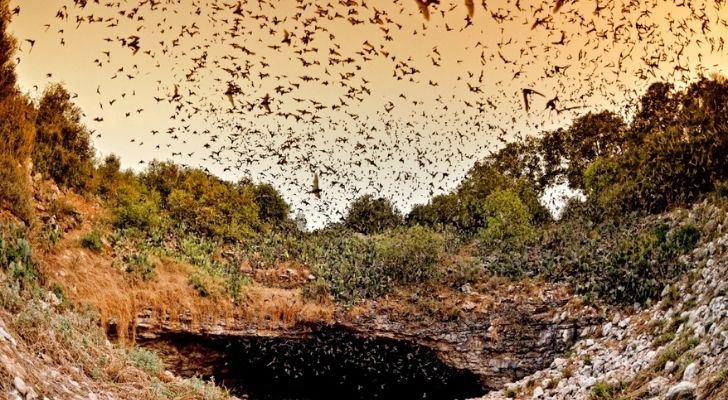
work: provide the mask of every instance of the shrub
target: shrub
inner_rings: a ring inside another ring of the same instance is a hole
[[[121,259],[124,264],[126,272],[139,277],[144,281],[148,281],[153,279],[156,272],[156,266],[145,252],[134,252],[122,255]]]
[[[363,298],[376,298],[391,291],[395,286],[426,284],[438,275],[438,268],[444,249],[444,240],[442,236],[428,228],[417,226],[409,228],[403,228],[379,236],[367,237],[339,231],[331,233],[319,242],[320,255],[315,256],[314,273],[319,279],[308,284],[305,293],[310,297],[321,298],[324,294],[324,286],[328,286],[328,292],[335,300],[349,304]]]
[[[624,389],[625,385],[621,383],[614,384],[610,384],[604,381],[600,381],[595,384],[590,393],[589,400],[617,400]]]
[[[314,275],[325,281],[328,286],[330,294],[338,301],[346,303],[351,303],[362,298],[375,298],[387,292],[391,287],[392,283],[381,269],[381,267],[374,264],[374,242],[369,238],[363,238],[350,233],[332,236],[326,241],[321,244],[321,259],[314,265]],[[310,295],[316,294],[320,295],[320,288],[310,288],[305,292]],[[315,284],[320,285],[320,281]]]
[[[391,201],[383,198],[375,198],[370,195],[365,195],[353,201],[344,219],[344,225],[353,231],[365,234],[375,234],[399,226],[403,221],[402,216]]]
[[[12,96],[16,90],[16,79],[12,57],[16,48],[16,40],[8,34],[11,17],[9,2],[8,0],[0,0],[0,102],[6,96]]]
[[[657,298],[665,286],[687,269],[679,260],[679,256],[691,250],[699,237],[695,228],[688,225],[673,228],[661,223],[646,223],[644,219],[632,217],[606,220],[597,225],[579,218],[568,219],[542,230],[539,240],[534,240],[530,246],[512,246],[508,243],[497,243],[481,250],[488,271],[493,274],[517,279],[524,276],[539,277],[555,282],[569,282],[577,293],[590,297],[597,297],[615,304],[631,304]]]
[[[116,196],[113,200],[111,205],[115,224],[118,228],[135,228],[144,231],[149,231],[159,227],[161,223],[160,212],[160,198],[158,193],[148,189],[135,182],[131,182],[120,187]]]
[[[148,169],[141,177],[141,182],[148,190],[159,194],[161,207],[169,211],[170,221],[177,227],[213,238],[218,238],[230,241],[242,240],[252,236],[256,229],[260,228],[259,210],[254,198],[253,186],[245,182],[238,184],[223,181],[200,169],[182,168],[170,163],[153,162]]]
[[[38,277],[38,270],[32,258],[32,250],[29,242],[26,238],[24,229],[16,226],[0,226],[0,268],[10,272],[11,276],[24,286],[31,286],[35,284]]]
[[[155,376],[161,373],[164,367],[162,362],[156,354],[148,350],[136,347],[127,352],[128,359],[131,364],[145,372],[151,376]]]
[[[103,248],[103,243],[100,231],[94,228],[92,231],[85,235],[80,239],[81,246],[85,248],[93,251],[98,252]]]
[[[443,237],[429,228],[418,226],[397,230],[390,233],[376,238],[374,250],[375,254],[374,263],[380,267],[388,279],[399,285],[407,285],[427,282],[436,277],[439,264],[443,255],[445,242]]]

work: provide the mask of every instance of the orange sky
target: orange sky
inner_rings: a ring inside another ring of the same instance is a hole
[[[60,81],[76,94],[99,154],[119,153],[125,166],[141,169],[149,159],[166,159],[207,168],[228,180],[244,177],[275,183],[294,206],[305,211],[313,227],[334,219],[352,197],[368,192],[393,198],[403,210],[434,195],[452,189],[475,161],[500,145],[504,131],[506,140],[562,125],[579,113],[606,108],[626,113],[625,106],[651,82],[664,79],[683,84],[703,73],[728,72],[728,56],[720,41],[728,35],[727,6],[716,1],[587,1],[569,2],[554,15],[549,1],[482,1],[469,27],[463,2],[443,0],[426,23],[412,0],[386,1],[246,1],[236,14],[237,1],[89,1],[83,9],[70,0],[14,1],[22,9],[11,26],[21,45],[18,69],[21,86],[35,98],[47,83]],[[305,194],[314,171],[320,173],[325,192],[321,201]],[[584,106],[577,113],[544,111],[546,101],[557,95],[561,106]],[[534,97],[530,114],[524,111],[520,89],[533,87],[546,97]],[[224,93],[231,81],[241,88],[233,108]],[[135,54],[118,39],[129,40],[138,35],[140,50]],[[261,103],[266,94],[270,99],[271,114]],[[36,40],[32,52],[27,39]],[[534,21],[546,21],[531,30]],[[176,84],[180,96],[173,99]]]

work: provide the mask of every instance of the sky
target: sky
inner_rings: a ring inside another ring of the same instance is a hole
[[[426,21],[414,0],[380,1],[343,0],[339,1],[289,0],[274,1],[158,0],[11,0],[11,8],[20,7],[10,27],[20,44],[17,68],[22,89],[37,99],[49,83],[63,82],[83,111],[99,157],[117,153],[125,167],[141,170],[154,158],[202,168],[228,180],[248,179],[274,184],[296,211],[304,212],[312,228],[339,219],[352,199],[364,194],[388,197],[405,213],[413,205],[454,189],[473,164],[508,142],[560,127],[585,112],[608,109],[629,117],[637,99],[652,82],[666,80],[682,86],[701,76],[716,72],[728,75],[728,54],[722,43],[728,35],[728,8],[724,1],[568,1],[556,12],[553,1],[477,1],[471,19],[463,0],[444,0],[430,7],[430,21]],[[314,174],[320,175],[322,198],[309,194]],[[522,91],[525,87],[543,94],[530,97],[530,110],[526,112]],[[547,109],[547,101],[556,98],[557,110]]]

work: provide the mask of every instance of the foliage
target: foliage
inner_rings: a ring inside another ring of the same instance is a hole
[[[162,222],[162,218],[160,214],[160,197],[158,192],[150,190],[137,182],[133,181],[129,183],[123,184],[117,189],[116,194],[110,202],[111,209],[114,216],[116,226],[121,229],[130,228],[134,228],[145,231],[150,231],[159,227]]]
[[[518,279],[525,276],[540,277],[553,282],[568,282],[581,294],[591,297],[597,297],[616,304],[631,304],[656,298],[665,286],[686,269],[679,260],[679,256],[688,252],[695,246],[700,236],[699,232],[694,226],[688,225],[673,227],[660,222],[650,222],[634,217],[625,217],[619,220],[608,220],[596,225],[581,218],[574,217],[544,229],[530,246],[513,247],[507,242],[483,248],[483,257],[486,262],[486,267],[492,274]]]
[[[33,161],[35,170],[48,175],[58,184],[76,189],[91,190],[92,179],[94,168],[93,162],[94,150],[92,146],[89,131],[80,123],[82,111],[71,102],[71,95],[63,86],[57,84],[47,87],[39,103],[36,121],[36,130],[35,143],[33,151]]]
[[[133,348],[128,352],[128,356],[130,363],[148,374],[153,376],[163,372],[163,365],[161,359],[154,353],[148,350],[140,348]]]
[[[262,222],[270,224],[274,226],[279,226],[287,221],[290,210],[289,206],[285,201],[277,190],[271,184],[261,184],[254,187],[253,194],[254,202],[258,205],[259,211],[259,218]]]
[[[87,249],[98,252],[103,248],[103,243],[101,233],[98,229],[93,229],[92,231],[85,235],[80,239],[81,246]]]
[[[625,385],[621,383],[614,384],[610,384],[606,382],[601,381],[596,383],[593,387],[589,396],[589,400],[616,400],[620,398],[620,394],[624,391]]]
[[[522,243],[535,235],[535,231],[531,221],[532,217],[527,206],[521,200],[517,193],[511,190],[504,190],[500,189],[493,192],[486,197],[483,206],[483,213],[487,215],[485,225],[479,232],[480,240],[484,243],[491,243],[496,240],[503,241],[508,241],[515,244]]]
[[[255,202],[253,186],[245,183],[233,184],[219,179],[199,169],[182,168],[170,163],[153,162],[141,179],[149,189],[161,194],[161,207],[169,211],[169,215],[175,224],[184,226],[191,230],[210,237],[217,237],[227,240],[240,240],[251,235],[259,226],[258,206]]]
[[[16,77],[12,57],[16,48],[16,40],[8,34],[11,15],[9,5],[9,0],[0,0],[0,101],[4,100],[5,97],[14,95],[16,90]]]
[[[33,209],[31,203],[31,194],[28,180],[29,172],[27,165],[32,149],[35,133],[34,125],[35,111],[28,99],[18,94],[4,96],[4,92],[0,90],[0,206],[9,208],[14,214],[26,222],[30,222],[33,217]],[[0,47],[2,47],[2,36],[0,36]]]
[[[344,219],[344,225],[353,231],[365,234],[376,234],[400,225],[402,222],[402,216],[391,201],[383,198],[375,198],[370,195],[365,195],[360,197],[352,202]]]
[[[13,279],[17,280],[23,287],[34,285],[39,275],[36,265],[32,258],[32,250],[26,236],[25,228],[11,225],[2,225],[0,228],[0,269],[9,272]]]
[[[396,230],[376,238],[374,251],[375,255],[374,263],[381,268],[387,278],[399,285],[408,285],[428,282],[436,277],[440,261],[444,252],[444,238],[439,234],[428,228],[420,226],[416,226],[409,228]]]
[[[490,209],[487,199],[492,193],[500,191],[507,191],[517,197],[518,202],[525,206],[528,215],[527,219],[534,224],[543,223],[550,219],[547,210],[539,203],[536,186],[526,179],[512,177],[497,168],[493,160],[487,159],[473,167],[455,192],[447,195],[437,196],[427,205],[415,206],[406,219],[411,224],[418,224],[430,226],[450,226],[467,235],[473,235],[483,228],[487,228],[488,218],[494,218],[492,207]],[[491,198],[492,203],[496,198]]]
[[[364,298],[375,298],[387,293],[397,286],[426,284],[437,277],[441,258],[444,251],[444,240],[442,236],[428,228],[416,226],[409,228],[395,230],[382,235],[366,237],[344,231],[340,231],[321,240],[314,273],[319,278],[306,288],[306,294],[312,297],[319,297],[325,291],[339,301],[351,303]]]
[[[148,253],[142,251],[136,251],[121,255],[121,260],[125,267],[126,272],[140,278],[144,281],[152,280],[155,276],[156,264],[150,260]]]
[[[631,125],[626,149],[620,156],[612,158],[610,162],[616,172],[606,184],[592,189],[591,195],[603,203],[611,199],[618,201],[622,210],[642,210],[653,213],[662,211],[669,207],[690,204],[715,187],[716,183],[728,177],[728,166],[725,162],[728,156],[728,83],[723,79],[710,79],[704,78],[681,92],[673,92],[670,85],[654,84],[642,99],[642,108]]]

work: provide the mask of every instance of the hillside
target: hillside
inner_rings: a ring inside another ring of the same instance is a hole
[[[491,154],[482,154],[455,187],[403,213],[394,200],[366,193],[351,199],[344,214],[312,232],[275,185],[256,175],[232,182],[212,173],[207,167],[154,159],[138,170],[124,169],[118,155],[99,156],[74,94],[62,84],[51,84],[35,97],[20,91],[15,70],[18,42],[7,32],[12,13],[7,1],[0,0],[0,393],[14,399],[443,399],[727,399],[728,389],[728,80],[719,74],[698,77],[685,85],[655,81],[639,98],[629,118],[611,111],[585,112],[562,127],[506,143]],[[559,190],[575,194],[556,206],[547,202],[548,194]],[[303,199],[322,197],[319,175],[314,172],[314,183]]]

